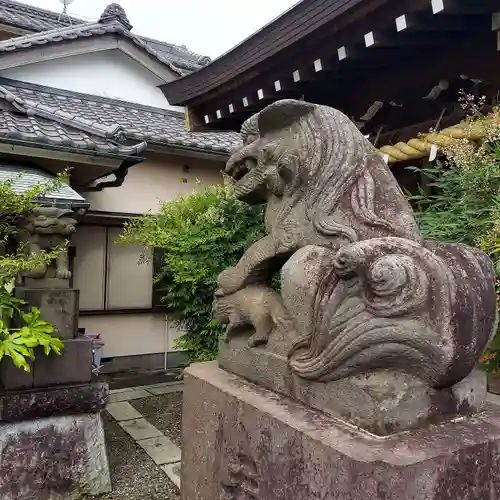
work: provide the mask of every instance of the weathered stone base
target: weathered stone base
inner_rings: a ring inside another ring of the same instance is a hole
[[[285,335],[283,340],[273,337],[267,346],[248,348],[248,339],[253,331],[248,331],[232,337],[228,342],[221,340],[219,348],[219,365],[224,369],[257,384],[301,402],[310,407],[323,411],[379,436],[386,436],[396,432],[420,428],[429,423],[437,424],[461,416],[468,416],[478,412],[486,399],[487,389],[486,373],[477,369],[458,384],[449,388],[434,389],[415,377],[402,372],[382,371],[367,375],[360,375],[336,381],[320,382],[302,379],[290,371],[286,354],[290,348],[290,340]]]
[[[184,397],[183,430],[184,440],[182,471],[182,500],[258,499],[263,500],[460,500],[494,500],[500,497],[500,412],[489,408],[474,417],[382,438],[362,432],[322,412],[310,409],[286,397],[254,385],[219,368],[215,362],[190,366],[186,371]]]
[[[102,422],[99,413],[74,416],[65,416],[0,425],[0,499],[5,500],[78,500],[84,495],[98,495],[111,490],[111,485]]]

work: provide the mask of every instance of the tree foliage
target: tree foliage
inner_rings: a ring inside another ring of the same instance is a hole
[[[426,189],[420,188],[419,193],[409,197],[415,208],[423,234],[428,239],[433,239],[445,242],[458,242],[477,247],[488,253],[494,262],[497,275],[497,296],[500,296],[500,109],[495,109],[487,120],[477,114],[467,120],[462,126],[470,127],[482,121],[488,132],[480,144],[465,140],[453,140],[444,150],[444,159],[435,166],[415,169],[427,179]],[[497,371],[500,367],[500,339],[499,334],[482,360],[483,366],[489,371]]]
[[[235,264],[249,246],[264,234],[263,207],[248,205],[232,198],[227,188],[223,186],[212,186],[201,191],[162,204],[157,215],[149,215],[135,219],[126,225],[121,242],[139,244],[160,251],[161,268],[155,278],[164,294],[163,300],[184,332],[176,346],[190,352],[192,361],[213,360],[217,353],[218,340],[223,329],[212,321],[212,301],[218,274],[224,269]]]

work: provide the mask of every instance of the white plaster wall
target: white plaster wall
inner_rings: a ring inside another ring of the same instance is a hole
[[[174,351],[175,340],[181,333],[175,326],[171,319],[167,320],[166,315],[150,313],[152,314],[136,314],[81,316],[79,320],[79,326],[87,328],[87,333],[100,334],[105,344],[103,351],[103,357],[113,357],[160,353]]]
[[[0,72],[0,76],[26,82],[126,101],[167,109],[182,110],[183,108],[169,105],[167,100],[158,86],[165,82],[118,49],[109,50],[41,62],[4,70]]]
[[[135,166],[130,169],[121,187],[108,189],[98,192],[84,194],[92,210],[128,213],[146,213],[150,211],[156,211],[161,201],[167,201],[172,200],[183,194],[188,194],[203,186],[222,182],[221,170],[225,164],[201,163],[189,167],[189,171],[185,171],[182,162],[174,163],[159,159],[149,159]],[[181,179],[187,179],[187,183],[182,182]]]
[[[127,213],[145,213],[156,210],[160,201],[168,201],[206,185],[222,182],[220,171],[224,165],[211,162],[199,162],[191,165],[188,172],[184,171],[182,161],[175,162],[156,157],[131,168],[122,187],[107,189],[97,193],[85,193],[85,197],[91,204],[91,210],[107,211]],[[175,326],[172,320],[167,320],[163,314],[124,314],[84,315],[79,318],[79,326],[87,328],[88,333],[99,333],[105,342],[103,357],[113,357],[160,353],[174,351],[175,340],[182,334]],[[181,182],[181,178],[186,178],[188,183]]]

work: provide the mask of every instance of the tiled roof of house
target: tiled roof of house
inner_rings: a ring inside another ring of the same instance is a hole
[[[8,182],[12,182],[12,189],[18,193],[24,193],[35,186],[39,185],[43,186],[48,184],[54,180],[54,176],[40,169],[29,166],[0,163],[0,183]],[[58,189],[53,192],[45,194],[44,198],[76,202],[80,204],[87,204],[84,198],[74,190],[68,184],[62,184]]]
[[[0,137],[12,141],[20,141],[32,143],[41,146],[65,147],[90,152],[100,153],[106,155],[112,154],[122,156],[131,156],[136,153],[128,153],[127,150],[132,149],[110,140],[100,138],[90,134],[60,124],[54,121],[33,116],[24,116],[18,113],[4,111],[0,113]]]
[[[31,6],[12,0],[0,0],[0,23],[34,32],[60,30],[69,37],[67,27],[71,33],[72,28],[76,28],[75,33],[81,33],[83,37],[92,34],[103,34],[94,32],[96,24],[100,26],[107,23],[88,23],[76,18],[68,18],[57,13]],[[183,47],[132,34],[129,30],[121,26],[126,35],[143,48],[169,66],[181,75],[187,74],[197,70],[211,62],[209,58],[192,52]],[[48,39],[43,37],[34,43],[48,43]],[[57,36],[53,32],[50,36],[52,41],[58,41],[53,38]],[[109,24],[113,24],[112,18]]]
[[[85,38],[102,36],[110,34],[116,34],[121,35],[129,39],[137,46],[149,54],[168,66],[175,72],[180,75],[186,74],[188,71],[184,68],[177,65],[173,62],[171,57],[167,57],[161,52],[156,51],[149,45],[141,39],[130,32],[120,23],[116,21],[112,21],[109,23],[98,23],[81,24],[59,28],[9,39],[0,42],[0,55],[3,53],[25,50],[36,46],[40,46]]]
[[[126,152],[137,154],[144,149],[142,142],[132,147],[123,145],[123,141],[144,141],[151,144],[223,154],[229,154],[241,141],[239,134],[230,132],[195,133],[186,130],[184,113],[141,105],[128,102],[4,79],[0,78],[0,97],[13,104],[15,111],[22,111],[22,116],[10,110],[0,112],[0,137],[10,137],[24,133],[27,140],[37,140],[44,137],[46,141],[56,140],[71,141],[73,146],[83,146],[84,142],[91,141],[95,150],[104,152],[111,145],[121,148],[115,154],[122,154]]]
[[[39,145],[66,147],[104,154],[110,154],[124,156],[137,156],[147,147],[145,141],[131,146],[120,143],[123,139],[121,127],[105,127],[93,121],[71,114],[65,113],[56,108],[25,99],[3,86],[0,86],[0,97],[7,105],[0,113],[0,137],[14,141],[21,141],[35,143]]]

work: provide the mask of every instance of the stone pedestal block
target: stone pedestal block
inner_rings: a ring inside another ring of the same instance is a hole
[[[63,416],[17,423],[0,425],[0,499],[5,500],[78,500],[87,495],[98,495],[111,491],[111,485],[102,422],[99,413],[74,416]]]
[[[362,431],[318,410],[313,410],[284,396],[252,384],[219,368],[215,362],[190,366],[185,377],[183,427],[184,443],[182,459],[182,500],[238,500],[368,500],[492,500],[500,498],[500,411],[488,407],[477,416],[460,418],[450,422],[381,438]]]
[[[79,305],[79,290],[73,289],[46,289],[40,288],[36,289],[24,288],[18,288],[16,291],[19,297],[23,298],[30,306],[34,306],[40,309],[42,318],[52,324],[56,328],[58,337],[64,340],[75,338],[77,334]]]
[[[0,386],[2,387],[7,391],[16,391],[25,389],[29,389],[33,387],[33,368],[31,372],[27,372],[22,369],[16,367],[9,357],[4,357],[0,363]],[[30,361],[31,368],[34,364]]]
[[[92,342],[87,339],[72,339],[65,341],[65,346],[60,356],[52,353],[47,357],[42,348],[38,348],[35,353],[35,360],[31,363],[31,372],[26,372],[21,368],[15,367],[11,360],[7,358],[3,360],[0,366],[0,378],[3,388],[8,391],[16,391],[33,388],[45,388],[55,386],[89,383],[92,378]]]
[[[47,387],[57,385],[78,384],[90,382],[92,377],[92,341],[87,339],[73,339],[65,341],[64,348],[60,356],[52,353],[47,357],[41,348],[37,350],[34,365],[34,388]]]

